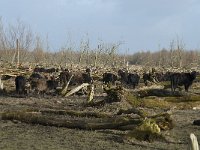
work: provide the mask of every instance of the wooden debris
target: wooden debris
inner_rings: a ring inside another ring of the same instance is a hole
[[[165,139],[161,134],[161,130],[155,121],[151,119],[144,119],[146,120],[142,120],[144,121],[132,131],[131,131],[125,136],[128,138],[135,138],[142,141],[146,141],[151,142],[153,141],[162,139],[165,140]]]
[[[157,124],[161,130],[168,130],[173,129],[175,125],[173,119],[172,119],[170,114],[168,113],[160,113],[162,114],[158,114],[153,116],[149,116],[149,118],[154,119]]]
[[[90,91],[88,95],[88,101],[87,99],[88,103],[91,103],[93,101],[94,97],[94,85],[92,84],[89,86],[90,90]]]
[[[79,86],[75,88],[63,96],[67,97],[77,92],[83,88],[89,85],[88,83],[84,83]]]
[[[141,90],[137,92],[137,96],[140,96],[138,97],[143,98],[149,96],[156,96],[160,97],[175,96],[182,96],[182,94],[181,93],[176,91],[173,95],[172,95],[171,91],[163,89],[148,89],[146,90]]]
[[[99,101],[95,101],[97,102],[92,101],[84,105],[87,107],[96,107],[103,106],[107,103],[106,102],[105,100],[101,100]]]
[[[131,119],[124,117],[120,117],[118,116],[111,118],[103,120],[101,119],[94,121],[89,121],[78,119],[79,120],[70,118],[66,119],[51,116],[43,115],[39,112],[23,112],[17,111],[19,112],[5,112],[0,114],[2,120],[16,120],[27,123],[34,124],[38,124],[46,126],[52,126],[61,127],[74,128],[88,130],[110,129],[118,129],[123,126],[125,126],[129,124],[139,124],[143,121],[140,119]]]
[[[73,75],[72,75],[66,85],[61,92],[62,95],[65,95],[66,93],[70,82],[73,77]]]
[[[0,91],[2,91],[4,89],[2,79],[1,81],[1,76],[0,79]]]
[[[197,138],[192,132],[190,135],[190,142],[189,149],[192,150],[199,150],[199,147]]]
[[[143,111],[136,108],[132,108],[127,110],[121,109],[119,110],[117,114],[118,115],[125,114],[129,114],[133,113],[138,115],[142,117],[146,117],[149,115],[147,113]]]
[[[30,110],[25,110],[23,111],[14,111],[4,112],[0,113],[0,119],[5,120],[16,120],[27,123],[34,124],[38,124],[48,126],[64,127],[71,128],[75,128],[87,130],[112,129],[121,130],[132,130],[139,126],[144,122],[144,118],[138,117],[134,117],[115,115],[101,113],[89,112],[84,112],[68,110],[42,110],[38,111]],[[153,116],[149,118],[151,122],[155,122],[161,130],[159,123],[156,116]],[[96,117],[93,120],[85,118],[84,119],[81,117]],[[60,115],[69,115],[68,117],[58,116]],[[157,115],[160,117],[163,115]],[[74,116],[78,116],[75,119]]]
[[[88,117],[103,118],[112,118],[113,116],[112,114],[104,113],[98,113],[89,111],[85,111],[71,110],[60,110],[50,109],[47,109],[43,110],[36,110],[42,113],[43,114],[47,114],[62,115],[66,115],[78,117]]]
[[[114,102],[118,102],[122,100],[124,95],[124,90],[122,86],[118,86],[114,87],[116,86],[112,87],[113,86],[109,87],[105,87],[103,88],[106,93],[107,93],[106,102],[110,103]]]

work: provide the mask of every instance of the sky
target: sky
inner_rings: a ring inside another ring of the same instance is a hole
[[[178,38],[183,41],[186,49],[200,49],[200,0],[0,0],[0,15],[6,24],[15,24],[18,19],[19,19],[31,27],[32,31],[37,34],[44,37],[48,35],[48,41],[52,50],[57,50],[62,47],[66,46],[70,43],[76,45],[80,45],[80,40],[89,38],[91,46],[92,47],[96,48],[99,42],[112,43],[122,43],[119,48],[119,52],[123,53],[124,52],[134,53],[143,50],[157,51],[161,48],[169,48],[170,42]]]

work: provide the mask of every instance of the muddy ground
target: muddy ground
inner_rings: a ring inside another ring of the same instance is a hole
[[[70,129],[63,127],[44,126],[37,124],[28,124],[15,120],[13,121],[0,119],[0,150],[40,150],[44,149],[53,150],[57,149],[60,150],[90,150],[118,150],[135,149],[137,150],[142,149],[175,150],[177,149],[184,150],[188,149],[189,137],[190,133],[194,133],[197,137],[199,141],[200,137],[200,126],[196,126],[192,125],[194,119],[200,119],[200,110],[191,108],[195,106],[200,107],[200,102],[194,102],[192,107],[186,107],[182,108],[176,107],[165,108],[153,107],[140,108],[152,114],[156,114],[166,112],[170,110],[172,114],[172,119],[174,120],[175,126],[172,130],[162,131],[162,134],[166,140],[157,140],[152,142],[144,141],[140,141],[133,138],[131,139],[125,135],[130,131],[110,130],[95,130],[97,131],[90,130]],[[12,111],[16,111],[36,109],[74,110],[106,113],[115,114],[121,109],[128,109],[133,107],[129,103],[125,101],[108,104],[98,107],[85,107],[87,96],[79,96],[75,95],[65,98],[61,96],[55,96],[47,95],[41,96],[31,95],[24,97],[17,97],[16,94],[11,92],[6,94],[0,94],[0,112]],[[101,92],[95,94],[95,101],[103,100],[106,95]],[[195,91],[190,90],[198,94],[199,89]]]
[[[189,135],[190,133],[194,133],[198,137],[200,138],[200,127],[192,125],[193,120],[200,119],[200,110],[194,110],[190,109],[184,110],[173,109],[172,117],[175,121],[175,127],[171,130],[161,132],[166,137],[167,141],[155,141],[150,143],[146,141],[139,141],[135,139],[127,139],[125,135],[126,135],[127,131],[111,130],[103,130],[89,131],[77,129],[71,129],[60,127],[45,126],[34,124],[28,124],[18,121],[0,120],[0,149],[3,150],[14,149],[12,150],[23,149],[29,150],[44,149],[55,149],[84,150],[93,149],[97,150],[110,149],[116,150],[117,149],[158,149],[162,150],[175,149],[188,149]],[[110,104],[106,104],[105,106],[97,108],[95,107],[83,107],[83,105],[86,101],[86,97],[82,96],[74,96],[67,98],[60,97],[58,96],[54,97],[46,95],[46,96],[41,98],[35,97],[30,97],[20,98],[3,95],[0,98],[0,108],[1,112],[9,110],[20,110],[38,108],[54,108],[61,109],[82,110],[98,112],[110,112],[114,113],[121,108],[126,108],[130,107],[129,104],[118,102]],[[162,112],[167,110],[162,110],[158,108],[145,108],[146,111],[157,112]],[[95,97],[101,99],[104,97]]]

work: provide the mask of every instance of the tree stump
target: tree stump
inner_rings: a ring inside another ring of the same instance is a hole
[[[116,102],[120,102],[124,97],[124,90],[122,86],[118,86],[114,87],[105,87],[103,88],[106,93],[107,93],[107,97],[106,97],[105,101],[109,103]]]

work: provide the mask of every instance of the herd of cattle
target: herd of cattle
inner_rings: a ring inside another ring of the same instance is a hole
[[[26,76],[20,75],[15,78],[16,93],[20,94],[24,94],[28,92],[27,91],[31,92],[44,93],[50,90],[55,90],[56,92],[57,87],[65,87],[70,79],[69,85],[78,85],[84,83],[94,84],[97,80],[102,83],[105,84],[114,84],[117,82],[127,87],[133,88],[133,89],[137,87],[140,83],[144,83],[145,87],[149,85],[147,84],[151,82],[156,83],[164,81],[170,81],[171,83],[171,88],[172,92],[174,92],[178,86],[184,86],[186,92],[192,84],[196,77],[199,73],[195,71],[188,73],[183,73],[166,72],[164,73],[160,72],[142,73],[144,74],[140,75],[137,73],[131,73],[124,69],[119,69],[116,73],[110,72],[106,72],[102,73],[101,77],[97,79],[94,78],[96,72],[91,70],[93,69],[88,68],[84,71],[71,71],[68,69],[63,69],[61,70],[53,68],[49,69],[41,68],[35,68],[29,78],[24,77]],[[27,83],[29,84],[29,88],[27,88]],[[54,73],[58,73],[56,77]]]

